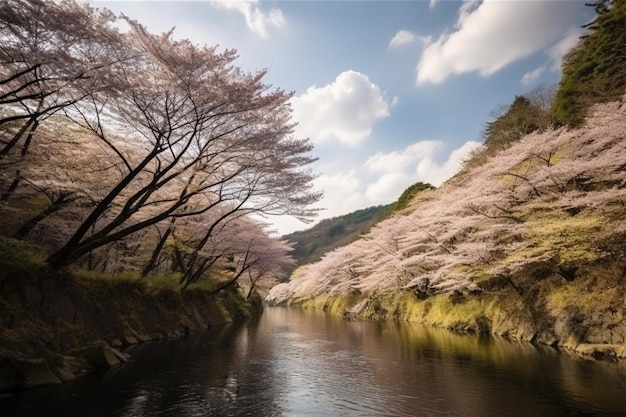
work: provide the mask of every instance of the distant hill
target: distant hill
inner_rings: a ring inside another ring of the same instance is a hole
[[[348,244],[370,229],[372,225],[381,220],[392,204],[371,207],[359,210],[345,215],[323,220],[319,223],[311,228],[303,231],[299,231],[283,236],[285,239],[294,244],[294,250],[291,255],[296,259],[298,266],[320,260],[323,254],[338,247]]]
[[[292,255],[296,260],[298,266],[319,261],[324,254],[334,249],[348,244],[357,239],[363,234],[368,232],[373,225],[387,217],[393,213],[404,209],[417,193],[424,190],[435,188],[429,184],[418,182],[407,188],[395,202],[387,205],[374,206],[352,212],[345,215],[323,220],[312,228],[282,236],[287,240],[295,245]]]

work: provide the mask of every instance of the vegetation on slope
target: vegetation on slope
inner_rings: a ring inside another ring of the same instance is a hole
[[[340,312],[361,317],[402,318],[455,328],[498,333],[531,340],[539,339],[547,343],[618,342],[626,338],[626,326],[621,318],[624,313],[626,232],[626,109],[619,102],[600,106],[582,129],[549,131],[525,136],[481,165],[465,171],[438,189],[421,193],[411,202],[409,210],[381,222],[359,240],[326,254],[320,262],[299,268],[288,283],[272,288],[269,299],[275,302],[292,302],[323,306],[341,305]]]
[[[626,139],[626,106],[622,105],[625,86],[624,60],[626,24],[626,2],[619,0],[593,4],[600,15],[589,27],[590,32],[564,61],[564,76],[552,104],[546,89],[537,94],[517,98],[486,126],[484,149],[467,163],[464,170],[439,189],[418,194],[403,212],[381,222],[359,240],[326,254],[320,262],[297,269],[290,282],[274,287],[267,299],[273,302],[288,302],[331,311],[351,317],[411,320],[454,329],[494,334],[565,347],[589,356],[626,358]],[[579,127],[574,130],[556,129],[559,123]]]
[[[587,26],[588,32],[577,45],[564,59],[562,66],[562,77],[553,107],[554,116],[562,125],[580,126],[583,122],[589,108],[596,103],[604,103],[621,99],[626,87],[626,0],[600,0],[592,5],[598,14],[597,18]]]
[[[316,225],[306,230],[295,232],[282,237],[293,244],[293,251],[292,255],[296,261],[297,266],[319,261],[324,254],[336,248],[348,244],[357,239],[363,234],[369,231],[372,226],[383,219],[390,216],[394,213],[405,209],[416,195],[422,191],[435,188],[429,184],[418,182],[408,187],[396,201],[388,205],[375,206],[349,213],[345,215],[323,220]]]
[[[301,265],[318,261],[324,253],[349,243],[356,239],[378,221],[387,210],[389,206],[375,206],[353,212],[345,215],[323,220],[311,228],[301,231],[297,231],[282,237],[294,245],[292,255],[296,261],[296,265]]]

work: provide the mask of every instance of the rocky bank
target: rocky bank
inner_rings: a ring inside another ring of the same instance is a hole
[[[188,333],[224,324],[259,313],[262,307],[259,299],[248,304],[235,289],[213,296],[202,290],[176,291],[163,289],[157,290],[136,283],[81,280],[67,276],[41,276],[37,278],[6,278],[0,281],[0,392],[65,382],[98,368],[116,366],[128,360],[129,356],[122,351],[125,346],[166,338],[180,337]]]

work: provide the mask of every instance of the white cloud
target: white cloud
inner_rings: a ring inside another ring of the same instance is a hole
[[[440,83],[450,76],[470,72],[477,72],[483,76],[488,76],[517,60],[528,56],[549,46],[565,32],[576,17],[580,4],[563,1],[508,1],[486,0],[481,3],[474,0],[466,0],[460,8],[455,32],[442,34],[439,39],[432,43],[424,50],[417,66],[417,84]]]
[[[481,0],[464,0],[459,9],[458,18],[456,24],[456,28],[461,28],[466,18],[470,15],[479,7],[482,2]]]
[[[376,121],[387,117],[391,108],[395,103],[395,99],[389,101],[378,85],[371,82],[367,76],[354,71],[346,71],[337,76],[334,82],[322,87],[311,86],[304,94],[292,98],[293,118],[298,124],[297,130],[299,134],[310,138],[315,144],[330,140],[335,140],[350,146],[355,146],[369,135]]]
[[[412,184],[411,176],[401,172],[391,172],[383,175],[376,182],[369,185],[366,191],[366,196],[369,201],[376,202],[372,205],[383,204],[387,204],[396,200],[407,187]]]
[[[417,178],[421,181],[429,183],[433,185],[438,186],[458,172],[471,153],[481,148],[482,144],[475,141],[469,141],[451,152],[447,160],[442,164],[436,163],[431,157],[427,157],[420,161],[416,170]]]
[[[445,162],[440,164],[435,161],[435,156],[444,149],[444,143],[440,141],[429,140],[413,143],[402,150],[385,153],[378,153],[367,160],[365,166],[369,171],[374,173],[381,172],[382,174],[376,181],[367,185],[365,194],[366,200],[370,205],[387,204],[397,199],[406,188],[412,184],[419,181],[426,182],[438,186],[457,172],[471,152],[483,146],[478,142],[470,140],[459,148],[452,151]],[[361,204],[362,209],[368,205]]]
[[[421,36],[414,33],[410,31],[404,30],[399,30],[394,36],[389,43],[388,48],[398,48],[412,44],[417,41],[424,47],[428,46],[432,41],[432,36]]]
[[[247,27],[262,37],[268,37],[268,27],[282,28],[285,24],[285,20],[281,10],[276,8],[273,8],[266,12],[261,10],[258,0],[214,0],[209,3],[215,7],[223,9],[236,10],[244,16]]]
[[[388,46],[391,48],[404,46],[410,44],[415,41],[416,35],[410,31],[404,30],[399,30],[391,40]]]
[[[521,80],[521,84],[528,85],[532,83],[541,77],[541,76],[545,71],[545,66],[541,66],[532,71],[528,72],[524,74]]]
[[[443,143],[439,141],[420,141],[407,147],[401,151],[394,151],[384,154],[380,152],[371,157],[366,161],[365,165],[370,171],[377,172],[384,172],[388,173],[400,170],[404,170],[414,162],[433,155],[443,147]]]
[[[437,4],[438,0],[430,0],[429,4],[429,8],[432,10],[436,6],[436,2]]]
[[[341,172],[333,175],[326,174],[317,178],[314,183],[315,187],[324,190],[324,197],[318,206],[326,208],[327,212],[331,217],[343,213],[353,211],[360,208],[361,193],[359,192],[362,182],[359,178],[354,170],[350,170],[347,174]]]
[[[379,153],[368,159],[365,165],[371,172],[380,172],[384,173],[374,182],[367,184],[363,202],[360,207],[362,208],[373,205],[387,204],[397,199],[407,187],[419,181],[438,186],[457,172],[471,153],[482,146],[479,142],[469,141],[451,152],[446,161],[440,164],[435,161],[435,156],[444,149],[444,142],[430,140],[417,142],[399,151],[393,151],[385,154]]]

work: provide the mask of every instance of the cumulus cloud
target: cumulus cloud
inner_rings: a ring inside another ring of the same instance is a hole
[[[386,204],[397,199],[407,187],[418,181],[427,182],[433,185],[438,186],[457,172],[471,153],[483,146],[477,141],[468,141],[460,147],[452,151],[445,162],[441,163],[436,162],[435,158],[445,147],[442,141],[420,141],[403,149],[386,153],[378,153],[367,160],[364,166],[372,173],[383,173],[374,183],[368,184],[364,195],[370,205],[381,204]]]
[[[274,7],[267,12],[260,9],[258,0],[214,0],[209,3],[218,8],[238,11],[242,14],[249,29],[256,33],[262,37],[268,37],[268,27],[282,28],[285,24],[285,20],[281,10]]]
[[[299,134],[310,138],[315,143],[334,140],[350,146],[355,146],[369,135],[376,121],[388,117],[390,109],[395,104],[395,99],[388,100],[379,86],[371,82],[367,76],[355,71],[346,71],[337,76],[334,82],[322,87],[311,86],[304,94],[292,98],[293,118],[298,124],[297,130]]]
[[[473,72],[477,72],[483,76],[488,76],[500,70],[511,63],[548,47],[554,43],[570,26],[579,11],[580,4],[562,1],[488,1],[466,0],[460,8],[455,32],[444,33],[435,41],[426,47],[417,65],[417,84],[440,83],[452,75]]]
[[[443,143],[439,141],[420,141],[407,147],[403,150],[386,153],[380,152],[371,157],[366,161],[365,166],[370,170],[374,172],[390,172],[403,171],[413,163],[422,159],[433,155],[443,147]]]
[[[469,141],[451,152],[448,158],[443,164],[439,164],[430,157],[427,157],[420,161],[416,170],[417,178],[421,181],[429,183],[436,186],[440,185],[460,170],[463,164],[473,152],[481,148],[483,145],[476,141]]]
[[[315,188],[324,191],[324,198],[315,206],[324,210],[319,214],[321,218],[335,217],[368,207],[390,203],[396,200],[407,187],[419,181],[426,182],[438,186],[456,173],[471,153],[483,146],[478,142],[470,140],[457,149],[452,150],[444,162],[438,163],[434,158],[446,148],[442,141],[420,141],[401,150],[387,153],[378,153],[367,160],[363,167],[376,179],[370,181],[364,180],[368,176],[354,169],[349,171],[322,175],[314,180]],[[312,227],[282,215],[279,219],[273,219],[272,223],[280,234],[284,234]]]
[[[477,141],[468,141],[460,147],[452,151],[445,162],[441,163],[436,162],[435,158],[445,147],[442,141],[420,141],[399,151],[393,151],[385,154],[379,153],[368,159],[365,165],[371,172],[380,172],[384,173],[375,182],[367,186],[366,197],[376,204],[383,204],[395,200],[410,185],[418,181],[427,182],[433,185],[438,186],[457,172],[471,153],[483,146]]]
[[[416,35],[410,31],[404,30],[399,30],[391,40],[389,44],[389,48],[400,47],[409,44],[415,41]]]
[[[376,182],[371,184],[367,187],[365,195],[369,201],[376,202],[372,205],[386,204],[396,200],[407,187],[412,184],[411,176],[402,172],[390,172],[381,176]]]
[[[324,208],[323,217],[333,217],[367,207],[362,190],[362,182],[354,169],[346,173],[341,172],[332,175],[324,174],[314,180],[314,187],[324,191],[324,196],[317,206]]]

